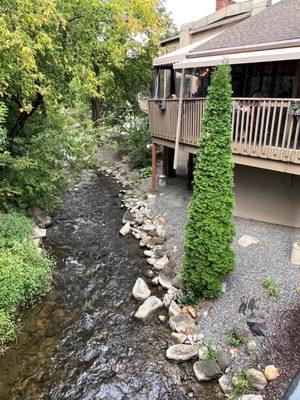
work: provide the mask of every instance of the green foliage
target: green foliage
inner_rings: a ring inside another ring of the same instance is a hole
[[[231,329],[228,333],[228,343],[233,346],[239,346],[243,344],[245,340],[245,338],[243,337],[238,337],[236,334],[234,329]]]
[[[200,139],[200,148],[195,169],[194,182],[194,195],[189,205],[188,216],[188,221],[185,232],[185,254],[182,277],[186,288],[190,289],[196,296],[201,295],[207,298],[216,298],[221,292],[221,282],[228,272],[235,267],[234,253],[231,247],[235,233],[232,217],[234,202],[232,190],[233,186],[233,169],[231,145],[231,112],[232,104],[231,97],[232,91],[230,77],[230,67],[226,65],[219,65],[212,75],[212,83],[209,89],[203,124],[203,132]]]
[[[204,341],[205,351],[203,356],[204,360],[205,360],[213,362],[217,362],[217,352],[214,340],[211,339],[207,339]]]
[[[138,176],[140,179],[144,179],[150,177],[151,175],[151,167],[145,167],[141,169],[138,172]]]
[[[262,285],[267,289],[270,297],[278,297],[279,295],[279,291],[274,280],[275,279],[273,279],[269,277],[265,277],[262,281]]]
[[[186,287],[183,293],[179,298],[179,300],[180,304],[185,305],[193,305],[193,306],[197,305],[198,301],[197,302],[197,297],[195,296],[193,291]]]
[[[53,266],[53,262],[39,249],[33,241],[32,237],[33,223],[25,216],[15,212],[5,214],[0,213],[0,301],[0,342],[1,344],[13,338],[15,327],[15,320],[13,316],[16,307],[35,302],[42,296],[49,291],[51,286],[50,282],[51,270]]]
[[[0,28],[0,97],[6,97],[11,113],[10,127],[14,136],[24,130],[24,123],[36,109],[53,100],[64,106],[73,104],[75,99],[80,99],[90,103],[90,98],[99,99],[101,111],[114,109],[116,114],[126,111],[128,101],[137,107],[137,92],[144,92],[148,89],[151,76],[151,61],[157,52],[159,45],[159,38],[170,25],[170,20],[159,0],[104,0],[33,0],[29,2],[24,0],[1,1],[0,8],[1,21]]]
[[[138,116],[133,118],[123,132],[123,139],[120,144],[120,148],[124,149],[126,156],[125,160],[134,168],[141,168],[146,167],[150,165],[151,157],[151,138],[148,126],[148,118],[144,116]]]
[[[246,377],[244,372],[241,372],[240,375],[232,380],[233,388],[232,392],[230,394],[230,400],[236,400],[241,396],[245,394],[249,394],[250,393],[252,388],[251,385]]]
[[[15,142],[16,155],[12,156],[7,149],[0,155],[0,206],[3,210],[13,206],[25,208],[35,205],[49,211],[53,206],[59,202],[75,175],[82,169],[93,164],[96,151],[96,132],[86,123],[80,124],[76,127],[70,128],[64,127],[69,121],[63,116],[64,124],[60,121],[59,111],[56,123],[53,119],[45,120],[42,127],[38,112],[35,117],[35,124],[28,124],[28,137],[18,138]]]

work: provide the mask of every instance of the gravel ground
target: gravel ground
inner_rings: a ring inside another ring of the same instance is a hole
[[[202,309],[208,311],[207,315],[202,317],[199,326],[202,333],[218,341],[224,341],[230,328],[237,324],[246,325],[246,321],[264,322],[266,326],[265,334],[270,335],[276,331],[276,325],[281,313],[292,308],[299,303],[300,299],[299,289],[300,285],[300,267],[292,266],[289,261],[292,243],[300,236],[300,230],[283,226],[275,225],[239,218],[234,218],[236,226],[236,239],[234,243],[237,267],[228,277],[226,281],[226,291],[219,299],[202,303]],[[187,191],[184,178],[178,177],[169,180],[167,186],[161,189],[153,209],[164,217],[166,222],[166,231],[172,235],[168,243],[169,249],[173,251],[174,260],[181,264],[183,257],[183,250],[184,228],[187,218],[187,206],[192,194]],[[271,298],[262,285],[262,279],[269,276],[275,281],[280,293],[278,298]],[[259,240],[258,244],[244,248],[238,245],[237,240],[244,235],[250,235]],[[255,308],[253,312],[247,308],[246,313],[238,312],[242,303],[248,304],[253,298],[255,302]]]

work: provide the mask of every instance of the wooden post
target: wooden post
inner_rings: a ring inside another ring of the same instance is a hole
[[[193,166],[194,168],[193,161],[194,155],[191,153],[189,153],[187,167],[187,190],[192,190],[193,172]]]
[[[157,157],[156,159],[157,153],[157,145],[154,143],[152,143],[152,181],[151,192],[152,194],[156,194],[157,190]]]
[[[163,175],[167,176],[168,174],[168,148],[167,146],[163,146],[163,152],[162,159],[163,163],[162,168]]]
[[[177,123],[176,133],[175,146],[175,151],[173,167],[175,170],[177,167],[179,145],[181,130],[182,111],[183,103],[184,87],[185,73],[185,69],[183,69],[182,72],[181,83],[180,88],[180,92],[179,105]]]

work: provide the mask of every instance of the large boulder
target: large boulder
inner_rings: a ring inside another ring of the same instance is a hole
[[[126,236],[131,230],[131,226],[129,222],[128,222],[121,228],[119,233],[123,236]]]
[[[37,207],[34,207],[33,209],[32,216],[34,220],[40,227],[45,228],[50,227],[48,226],[52,225],[52,221],[51,217],[44,212],[44,211]]]
[[[223,372],[229,367],[231,361],[231,357],[229,352],[223,350],[219,350],[217,354],[217,362],[220,368]]]
[[[186,361],[191,359],[197,356],[198,352],[198,346],[194,345],[182,344],[177,344],[168,348],[166,352],[166,356],[169,360],[180,361]]]
[[[249,368],[251,369],[246,370],[246,377],[253,388],[254,389],[258,390],[262,390],[266,387],[267,383],[267,381],[263,373],[260,371],[253,368]]]
[[[177,303],[173,300],[172,300],[169,306],[168,312],[170,317],[173,317],[181,313],[181,309]]]
[[[154,268],[158,270],[161,270],[168,265],[169,261],[168,257],[165,254],[164,256],[156,261],[154,265]]]
[[[201,382],[217,379],[222,375],[221,371],[217,363],[205,360],[201,360],[203,361],[198,361],[194,364],[193,368],[196,378]]]
[[[144,301],[144,302],[138,309],[134,315],[135,318],[143,320],[147,319],[154,311],[162,307],[163,305],[162,301],[158,298],[155,296],[150,296],[149,298]]]
[[[161,270],[161,271],[159,275],[159,282],[162,287],[166,289],[170,289],[173,288],[172,281],[175,276],[175,275],[171,268],[167,265]]]
[[[132,292],[132,296],[137,300],[146,300],[151,294],[151,292],[146,283],[142,278],[137,278],[137,279],[133,288]]]
[[[195,327],[195,321],[187,314],[181,313],[174,316],[169,319],[169,324],[172,330],[177,332],[180,333],[185,333],[193,331]]]
[[[45,238],[47,233],[46,234],[46,229],[41,228],[37,227],[35,227],[33,231],[33,239],[40,239]]]

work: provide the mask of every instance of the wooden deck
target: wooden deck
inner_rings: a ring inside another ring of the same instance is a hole
[[[233,98],[232,129],[232,149],[235,163],[255,166],[263,168],[292,173],[300,175],[300,118],[294,110],[296,105],[300,104],[300,99],[242,98]],[[154,143],[174,147],[179,105],[179,100],[149,100],[150,130]],[[193,153],[197,153],[199,140],[201,133],[201,124],[206,103],[206,99],[188,98],[183,101],[179,146],[181,150]]]

